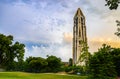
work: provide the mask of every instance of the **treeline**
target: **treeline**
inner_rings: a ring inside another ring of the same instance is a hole
[[[42,72],[57,72],[61,70],[61,66],[62,64],[61,59],[56,57],[57,56],[47,56],[47,58],[46,59],[41,57],[28,57],[25,61],[19,62],[13,61],[15,62],[11,63],[11,67],[7,68],[7,70],[12,71],[18,71],[33,72],[37,73]]]

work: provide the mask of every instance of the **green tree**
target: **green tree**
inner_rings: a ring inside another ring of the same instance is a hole
[[[120,0],[105,0],[106,2],[106,4],[105,5],[109,7],[110,10],[117,9],[120,3]]]
[[[46,72],[46,66],[48,65],[47,61],[43,58],[39,57],[30,57],[26,59],[26,64],[25,71],[38,73],[39,72]]]
[[[13,54],[10,55],[9,53],[11,52],[9,50],[10,49],[10,46],[12,44],[12,41],[13,41],[13,36],[5,36],[6,35],[0,34],[0,65],[3,66],[10,59],[10,61],[13,60]],[[6,57],[9,55],[9,58]],[[11,59],[10,58],[11,58]]]
[[[113,61],[117,75],[119,78],[120,76],[120,48],[113,48],[111,54],[112,58],[113,56]]]
[[[69,60],[69,66],[72,66],[73,62],[73,59],[71,57]]]
[[[61,68],[62,62],[61,64],[61,59],[56,57],[57,56],[54,56],[50,55],[52,56],[47,56],[47,59],[46,59],[48,63],[48,71],[51,72],[58,72]]]
[[[24,55],[25,50],[24,49],[25,45],[18,42],[14,42],[16,43],[12,46],[12,52],[14,52],[15,56],[16,57],[18,62],[19,62],[23,61]]]
[[[90,74],[89,78],[92,79],[114,79],[112,78],[116,77],[116,75],[115,66],[113,62],[113,58],[111,54],[112,50],[112,48],[111,47],[106,45],[107,44],[103,44],[102,48],[99,49],[98,52],[97,52],[90,58],[89,65]]]
[[[13,63],[16,57],[17,57],[17,60],[21,60],[22,62],[24,54],[24,49],[25,45],[18,42],[17,41],[14,45],[13,42],[13,36],[9,35],[8,36],[1,34],[0,35],[0,66],[3,67],[8,68],[6,69],[11,69],[11,66],[12,68],[14,64]]]

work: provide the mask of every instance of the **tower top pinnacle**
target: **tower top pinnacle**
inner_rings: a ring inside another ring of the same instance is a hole
[[[78,8],[75,14],[74,19],[76,16],[80,16],[80,15],[84,16],[82,10],[79,8]]]

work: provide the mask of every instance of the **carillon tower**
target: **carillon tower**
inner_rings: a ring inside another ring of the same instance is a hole
[[[83,46],[83,42],[87,43],[86,31],[85,18],[85,17],[82,12],[80,8],[78,8],[78,9],[73,19],[74,19],[73,35],[73,64],[76,65],[80,65],[81,64],[79,60],[79,56],[80,57]]]

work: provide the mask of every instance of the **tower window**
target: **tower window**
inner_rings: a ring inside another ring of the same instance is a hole
[[[81,41],[79,41],[79,44],[81,44]]]
[[[81,21],[83,21],[83,18],[81,16]]]

